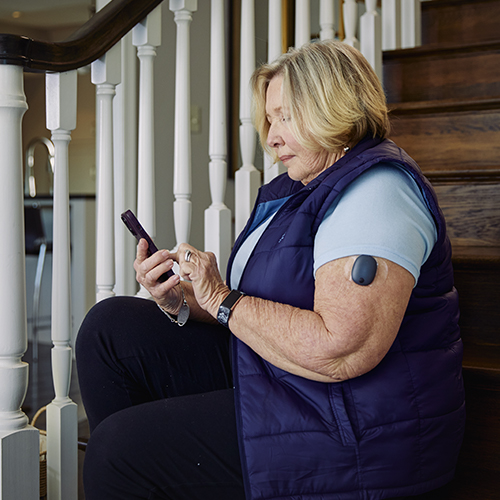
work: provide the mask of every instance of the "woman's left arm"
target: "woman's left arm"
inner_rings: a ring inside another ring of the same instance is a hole
[[[373,369],[384,357],[394,341],[402,321],[414,283],[414,277],[402,267],[385,259],[378,259],[378,270],[374,280],[369,286],[360,286],[349,279],[354,257],[348,257],[332,261],[320,267],[316,274],[316,288],[314,302],[314,311],[305,310],[282,304],[245,295],[239,302],[230,317],[229,324],[232,333],[270,363],[282,369],[309,379],[326,382],[337,382],[359,376]],[[203,306],[212,316],[216,317],[219,306],[229,291],[225,285],[216,290]]]

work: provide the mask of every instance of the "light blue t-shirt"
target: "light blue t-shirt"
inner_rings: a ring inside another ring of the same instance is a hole
[[[395,164],[384,163],[373,167],[354,180],[336,199],[325,215],[316,235],[314,246],[314,275],[318,268],[330,261],[353,255],[365,254],[389,260],[408,270],[417,282],[420,272],[420,268],[427,259],[437,239],[437,230],[431,213],[416,182],[407,171]],[[231,282],[232,288],[237,288],[246,263],[259,239],[286,198],[275,202],[260,215],[257,227],[252,231],[238,251],[233,263]]]

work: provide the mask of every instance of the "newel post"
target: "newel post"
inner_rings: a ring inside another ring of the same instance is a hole
[[[6,239],[0,247],[0,261],[4,263],[0,285],[0,496],[1,500],[34,500],[39,498],[39,435],[37,430],[28,425],[28,418],[21,409],[28,386],[28,365],[21,360],[27,349],[27,328],[25,278],[25,257],[22,145],[21,122],[27,106],[23,83],[23,67],[0,64],[0,175],[0,211],[2,232]]]

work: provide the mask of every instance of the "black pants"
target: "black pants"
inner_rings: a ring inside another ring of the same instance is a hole
[[[116,297],[99,302],[89,313],[81,326],[76,345],[77,363],[81,392],[91,431],[84,467],[84,485],[87,500],[141,499],[236,500],[245,499],[236,432],[233,389],[229,358],[229,332],[224,328],[189,321],[182,329],[171,322],[152,301],[128,297]]]

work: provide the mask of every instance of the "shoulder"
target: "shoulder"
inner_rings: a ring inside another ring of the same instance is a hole
[[[359,176],[341,192],[326,214],[319,228],[315,241],[315,269],[330,260],[347,256],[366,253],[388,259],[406,268],[418,279],[420,267],[427,258],[437,239],[437,230],[431,213],[417,183],[407,171],[395,164],[384,163],[371,168]]]

